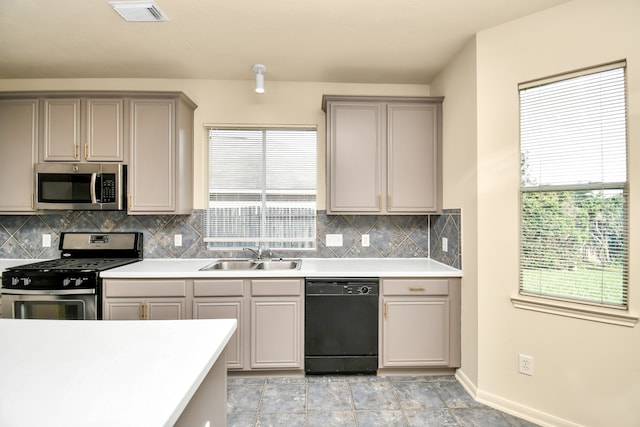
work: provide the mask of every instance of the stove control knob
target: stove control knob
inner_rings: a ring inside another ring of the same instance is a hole
[[[361,294],[365,294],[369,293],[369,288],[365,286],[364,285],[361,289]]]
[[[83,284],[84,278],[80,277],[78,278],[72,278],[71,280],[76,287],[77,287]]]
[[[13,286],[17,286],[19,284],[20,280],[18,277],[13,277],[11,281],[11,285]]]
[[[69,285],[70,283],[70,279],[68,278],[64,278],[63,281],[63,286],[65,287]]]
[[[31,284],[31,279],[27,277],[26,276],[23,280],[24,286],[27,286]]]

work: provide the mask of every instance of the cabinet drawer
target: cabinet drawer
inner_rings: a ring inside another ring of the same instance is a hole
[[[183,280],[117,280],[115,281],[107,280],[104,284],[105,297],[169,297],[173,296],[182,297],[186,297],[186,282]]]
[[[194,280],[194,296],[198,297],[201,296],[244,296],[243,285],[243,280]]]
[[[251,292],[252,296],[276,296],[283,295],[296,296],[301,295],[302,289],[301,285],[302,281],[295,279],[285,279],[281,280],[251,280]]]
[[[383,295],[449,295],[449,283],[448,279],[382,279],[382,289]]]

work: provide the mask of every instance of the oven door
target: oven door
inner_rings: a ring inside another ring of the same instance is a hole
[[[2,318],[29,319],[81,320],[98,320],[97,295],[90,290],[67,290],[55,291],[21,290],[2,289]]]

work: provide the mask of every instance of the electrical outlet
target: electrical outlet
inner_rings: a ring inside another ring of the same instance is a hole
[[[525,355],[519,354],[519,362],[518,369],[519,373],[526,375],[533,376],[534,372],[534,362],[533,357]]]
[[[362,237],[362,247],[369,247],[370,245],[370,239],[368,234],[363,234]]]
[[[442,237],[442,248],[443,252],[448,252],[448,239],[446,237]]]
[[[182,245],[182,234],[175,234],[174,237],[174,246],[177,247],[181,247]]]
[[[42,234],[42,247],[51,247],[52,242],[51,239],[51,234]]]
[[[329,247],[339,247],[343,246],[343,235],[341,234],[327,234],[326,237],[326,246]]]

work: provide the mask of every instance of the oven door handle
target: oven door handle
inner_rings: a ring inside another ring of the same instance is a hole
[[[63,295],[87,295],[91,294],[92,295],[96,294],[96,289],[72,289],[50,290],[43,290],[21,289],[12,289],[2,288],[1,291],[2,294],[11,295],[54,295],[58,296]]]

